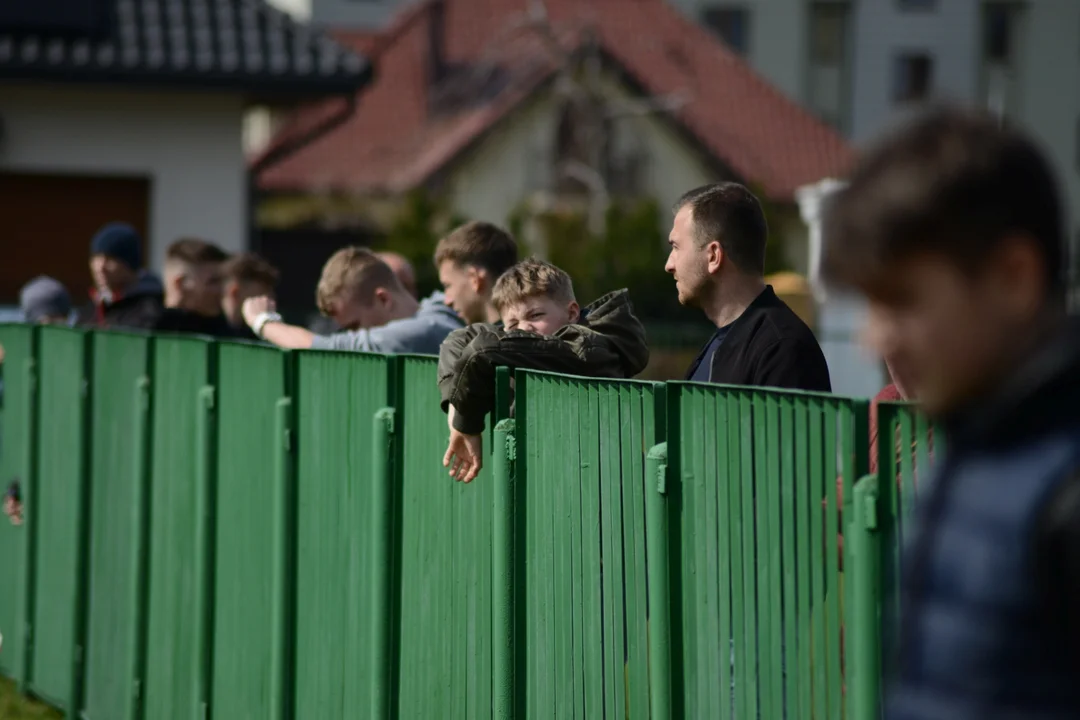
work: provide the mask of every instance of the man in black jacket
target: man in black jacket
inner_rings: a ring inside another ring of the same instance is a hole
[[[228,322],[222,310],[224,281],[223,266],[229,256],[213,243],[194,238],[186,238],[174,242],[166,251],[164,275],[165,281],[165,310],[153,328],[158,331],[196,334],[224,338],[235,338],[239,335]]]
[[[81,325],[113,328],[152,329],[162,313],[163,289],[159,279],[142,268],[142,239],[134,228],[124,223],[109,223],[101,228],[91,240],[90,255],[90,268],[95,287],[90,292],[91,304],[80,310],[77,322]]]
[[[673,206],[674,222],[669,238],[671,249],[665,268],[675,278],[681,304],[700,308],[718,328],[687,372],[686,380],[749,386],[785,388],[827,392],[831,390],[828,367],[820,347],[810,328],[763,282],[767,225],[758,199],[745,187],[730,181],[696,188],[684,194]]]

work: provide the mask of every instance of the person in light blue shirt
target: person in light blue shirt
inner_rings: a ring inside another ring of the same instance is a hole
[[[248,298],[243,305],[243,318],[259,338],[283,348],[339,350],[390,353],[437,354],[441,343],[452,330],[462,327],[462,320],[444,303],[440,292],[419,301],[408,292],[390,267],[374,253],[364,248],[350,247],[338,251],[325,263],[315,296],[320,311],[344,330],[328,335],[318,335],[305,328],[285,324],[275,309],[274,301],[267,297]]]

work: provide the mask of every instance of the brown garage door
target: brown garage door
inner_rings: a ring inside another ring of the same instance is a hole
[[[90,284],[88,261],[90,239],[101,226],[112,221],[127,221],[143,235],[145,258],[149,203],[150,184],[147,178],[132,178],[6,173],[0,172],[0,304],[16,304],[20,287],[28,280],[40,274],[51,275],[67,285],[77,306],[85,301]]]

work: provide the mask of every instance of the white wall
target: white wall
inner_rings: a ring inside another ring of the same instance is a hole
[[[448,183],[449,196],[454,207],[472,218],[505,224],[508,215],[522,200],[537,192],[550,188],[552,179],[552,163],[560,101],[550,92],[537,97],[506,120],[475,149],[458,161]],[[613,145],[618,153],[645,153],[647,167],[645,173],[646,194],[666,208],[688,189],[719,179],[708,171],[696,150],[690,148],[659,116],[638,115],[616,119],[613,129]],[[631,96],[609,78],[605,78],[602,91],[617,102]]]
[[[247,244],[247,201],[246,170],[241,144],[242,99],[239,95],[147,92],[54,85],[0,83],[0,115],[5,127],[0,143],[0,171],[132,175],[151,178],[149,246],[151,267],[160,269],[165,247],[180,236],[191,235],[211,239],[229,252],[244,249]]]

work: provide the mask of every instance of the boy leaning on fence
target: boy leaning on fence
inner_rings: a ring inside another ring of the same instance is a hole
[[[492,299],[504,327],[480,323],[450,333],[440,350],[438,377],[442,408],[450,414],[451,439],[443,462],[455,479],[468,482],[475,478],[482,466],[481,434],[487,414],[493,410],[495,401],[495,376],[497,367],[522,368],[597,377],[630,378],[644,370],[650,356],[643,326],[634,314],[627,289],[610,292],[583,309],[577,304],[570,275],[552,264],[529,258],[506,271],[494,285]]]
[[[860,290],[868,297],[868,340],[903,373],[917,402],[943,427],[949,446],[932,482],[919,488],[917,517],[903,563],[900,628],[897,646],[889,649],[895,677],[884,708],[887,720],[1055,718],[1080,717],[1080,612],[1080,341],[1080,328],[1065,314],[1065,232],[1061,199],[1049,164],[1031,140],[983,113],[938,108],[915,119],[869,149],[826,215],[822,272],[834,284]]]

